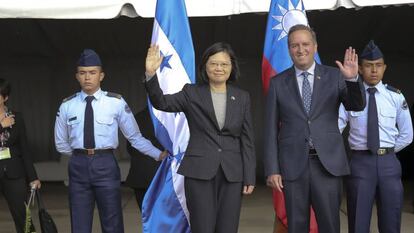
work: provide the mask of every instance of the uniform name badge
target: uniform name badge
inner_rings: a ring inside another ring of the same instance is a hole
[[[9,159],[11,158],[10,149],[7,147],[0,147],[0,160]]]

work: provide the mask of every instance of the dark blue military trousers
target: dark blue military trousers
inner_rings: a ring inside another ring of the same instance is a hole
[[[351,171],[351,175],[346,179],[347,193],[348,224],[350,233],[370,233],[370,222],[374,200],[376,200],[378,217],[378,227],[380,233],[399,233],[401,225],[401,215],[403,200],[403,188],[401,180],[401,166],[399,161],[394,153],[381,156],[372,154],[368,151],[352,151],[352,155],[350,163]]]
[[[120,171],[116,160],[112,152],[103,152],[90,156],[91,155],[77,154],[76,151],[69,161],[69,196],[71,219],[72,233],[92,233],[93,214],[96,201],[98,209],[101,223],[102,232],[107,233],[124,233],[120,188]]]

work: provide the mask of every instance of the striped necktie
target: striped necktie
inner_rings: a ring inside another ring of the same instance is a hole
[[[308,79],[309,73],[305,71],[301,75],[303,76],[302,91],[302,97],[305,110],[307,114],[309,114],[311,106],[311,102],[312,94],[310,84]]]

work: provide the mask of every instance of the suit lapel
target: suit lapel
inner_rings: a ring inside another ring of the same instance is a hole
[[[232,114],[234,111],[233,109],[236,104],[240,101],[236,96],[236,92],[234,88],[230,85],[227,84],[226,103],[226,109],[225,122],[223,128],[224,129],[231,121]]]
[[[288,72],[289,72],[288,76],[285,80],[291,94],[292,92],[295,100],[305,116],[307,115],[304,108],[302,97],[301,97],[298,84],[294,67],[292,66]]]
[[[324,82],[326,78],[322,77],[322,73],[320,65],[316,64],[315,67],[314,75],[314,79],[312,95],[311,109],[310,110],[309,116],[312,116],[317,108],[320,101],[322,88]]]
[[[217,130],[219,130],[219,128],[213,105],[212,98],[209,85],[204,85],[202,89],[202,100],[205,104],[205,108],[210,119],[213,123]]]

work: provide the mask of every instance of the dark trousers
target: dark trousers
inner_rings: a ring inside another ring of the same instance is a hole
[[[242,182],[228,182],[226,179],[221,167],[220,167],[217,172],[216,176],[210,180],[202,180],[185,177],[185,193],[190,217],[191,233],[237,233],[240,215],[242,192]]]
[[[16,232],[19,233],[24,233],[25,219],[26,216],[25,211],[25,207],[24,203],[27,201],[28,193],[28,187],[25,179],[23,176],[22,178],[10,179],[4,176],[0,178],[0,188],[6,200],[11,214],[15,224]]]
[[[147,188],[134,188],[135,199],[136,199],[138,206],[142,214],[142,205],[145,194],[147,190]]]
[[[296,180],[290,181],[284,181],[284,191],[289,233],[302,233],[309,232],[310,208],[311,204],[313,207],[318,225],[318,229],[319,233],[340,233],[340,208],[342,189],[342,178],[334,176],[327,172],[317,157],[314,157],[309,159],[309,163],[306,167],[303,172]]]
[[[378,222],[379,233],[399,233],[401,226],[401,214],[403,202],[403,188],[401,180],[401,166],[399,161],[394,153],[382,156],[374,155],[367,151],[352,151],[352,156],[350,164],[351,170],[351,175],[346,179],[347,193],[348,225],[349,224],[349,233],[370,233],[370,224],[373,204],[375,199],[377,204]]]
[[[72,233],[90,233],[92,230],[93,214],[96,201],[98,209],[101,223],[102,232],[107,233],[124,233],[121,202],[120,183],[120,171],[116,160],[114,156],[111,152],[104,152],[91,156],[80,154],[75,154],[70,158],[69,165],[69,196],[71,219]]]

